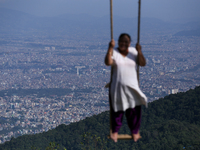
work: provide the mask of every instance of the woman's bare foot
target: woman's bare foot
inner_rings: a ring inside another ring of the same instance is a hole
[[[115,142],[117,142],[118,133],[116,132],[111,134],[111,139]]]
[[[141,138],[142,138],[140,135],[139,131],[137,134],[132,134],[134,141],[136,142]]]

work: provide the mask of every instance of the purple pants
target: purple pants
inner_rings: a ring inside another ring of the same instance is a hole
[[[139,130],[141,122],[141,106],[137,106],[134,108],[130,108],[125,111],[126,119],[127,117],[127,122],[132,134],[137,134]],[[113,133],[118,132],[121,126],[122,126],[123,114],[124,116],[124,111],[122,111],[114,112],[111,108],[111,114],[112,118],[111,116],[112,124],[112,131]]]

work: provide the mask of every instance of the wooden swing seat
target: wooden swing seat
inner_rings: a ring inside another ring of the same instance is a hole
[[[133,139],[132,135],[126,134],[118,134],[118,135],[117,139],[120,140],[129,140]],[[110,128],[110,135],[107,136],[109,140],[110,138],[111,140],[111,136],[109,136],[112,134],[112,130]]]
[[[134,138],[130,135],[126,134],[118,134],[118,135],[117,139],[120,140],[130,140]],[[109,134],[108,139],[111,139],[110,135]]]
[[[118,135],[117,139],[120,140],[133,140],[133,136],[128,134],[118,134]],[[106,136],[109,138],[107,139],[111,139],[111,136],[110,136],[112,132],[112,130],[110,130],[110,135]],[[142,138],[141,135],[140,138]]]

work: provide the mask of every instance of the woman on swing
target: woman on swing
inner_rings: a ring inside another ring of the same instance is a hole
[[[141,105],[147,105],[147,99],[140,89],[139,84],[137,78],[137,65],[142,66],[146,66],[146,61],[141,50],[141,46],[138,44],[136,44],[136,48],[130,46],[131,38],[128,34],[124,33],[119,36],[118,43],[118,48],[114,48],[115,46],[115,42],[113,39],[110,41],[107,53],[105,57],[105,64],[108,66],[112,66],[111,80],[109,88],[109,96],[111,108],[111,123],[112,133],[110,136],[113,141],[117,143],[118,132],[122,124],[122,118],[123,120],[124,111],[126,116],[128,125],[131,131],[134,142],[138,142],[136,141],[141,138],[139,131],[141,120]]]

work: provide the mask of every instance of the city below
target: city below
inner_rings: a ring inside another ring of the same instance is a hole
[[[104,58],[107,50],[109,38],[93,38],[89,37],[81,38],[75,34],[72,39],[67,36],[51,38],[45,35],[41,38],[36,36],[30,37],[10,38],[2,35],[0,39],[0,73],[1,77],[0,88],[0,115],[1,119],[0,126],[0,143],[10,140],[13,137],[17,137],[26,134],[34,134],[50,130],[61,124],[67,124],[81,120],[93,115],[109,110],[108,93],[108,89],[104,86],[109,83],[110,75],[110,68],[104,64]],[[156,100],[170,94],[174,94],[186,91],[200,85],[200,47],[199,45],[200,37],[184,36],[174,36],[170,34],[162,34],[158,35],[150,35],[146,34],[141,40],[142,50],[147,61],[146,67],[140,67],[140,87],[147,97],[149,102]]]

